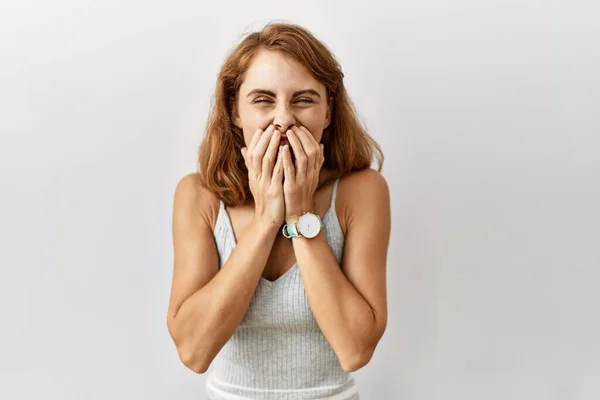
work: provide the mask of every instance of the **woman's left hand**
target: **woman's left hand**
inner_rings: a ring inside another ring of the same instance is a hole
[[[324,161],[324,145],[317,142],[309,131],[303,127],[292,126],[287,133],[287,137],[295,156],[295,164],[292,162],[290,150],[286,144],[283,149],[284,183],[283,182],[285,209],[285,222],[290,223],[297,222],[301,215],[309,211],[314,212],[313,201],[314,194],[319,182],[320,171]]]

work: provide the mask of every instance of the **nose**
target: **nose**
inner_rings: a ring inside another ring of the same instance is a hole
[[[273,121],[275,128],[279,130],[281,133],[285,134],[290,127],[296,123],[295,117],[291,111],[288,107],[282,105],[275,110],[275,115]]]

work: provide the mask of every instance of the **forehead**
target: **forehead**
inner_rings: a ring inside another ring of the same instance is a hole
[[[285,92],[313,88],[324,94],[325,92],[325,86],[315,79],[308,69],[298,62],[286,57],[281,52],[262,50],[255,56],[246,72],[240,91],[246,93],[254,89],[267,89],[276,92]]]

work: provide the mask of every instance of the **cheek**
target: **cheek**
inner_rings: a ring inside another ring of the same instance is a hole
[[[306,129],[310,132],[315,140],[319,143],[320,143],[322,137],[323,131],[322,126],[320,125],[315,125],[311,126],[307,125],[304,125]]]
[[[325,123],[325,114],[320,110],[307,110],[311,112],[304,115],[298,115],[298,122],[309,130],[317,142],[320,142],[323,134],[323,130]]]
[[[269,121],[267,117],[262,113],[245,106],[240,106],[239,111],[239,121],[244,133],[244,138],[248,144],[257,130],[258,129],[265,129],[268,125]]]

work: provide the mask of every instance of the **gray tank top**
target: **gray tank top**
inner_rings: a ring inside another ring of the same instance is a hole
[[[360,400],[355,382],[350,373],[343,370],[337,357],[316,322],[306,295],[297,263],[274,282],[261,278],[242,321],[230,339],[220,351],[211,365],[206,384],[206,392],[211,400],[248,399],[294,399]],[[334,184],[330,207],[322,219],[325,237],[337,261],[341,263],[344,239],[335,208],[339,177]],[[214,232],[219,258],[219,269],[226,262],[236,244],[233,228],[223,202],[221,201]]]

